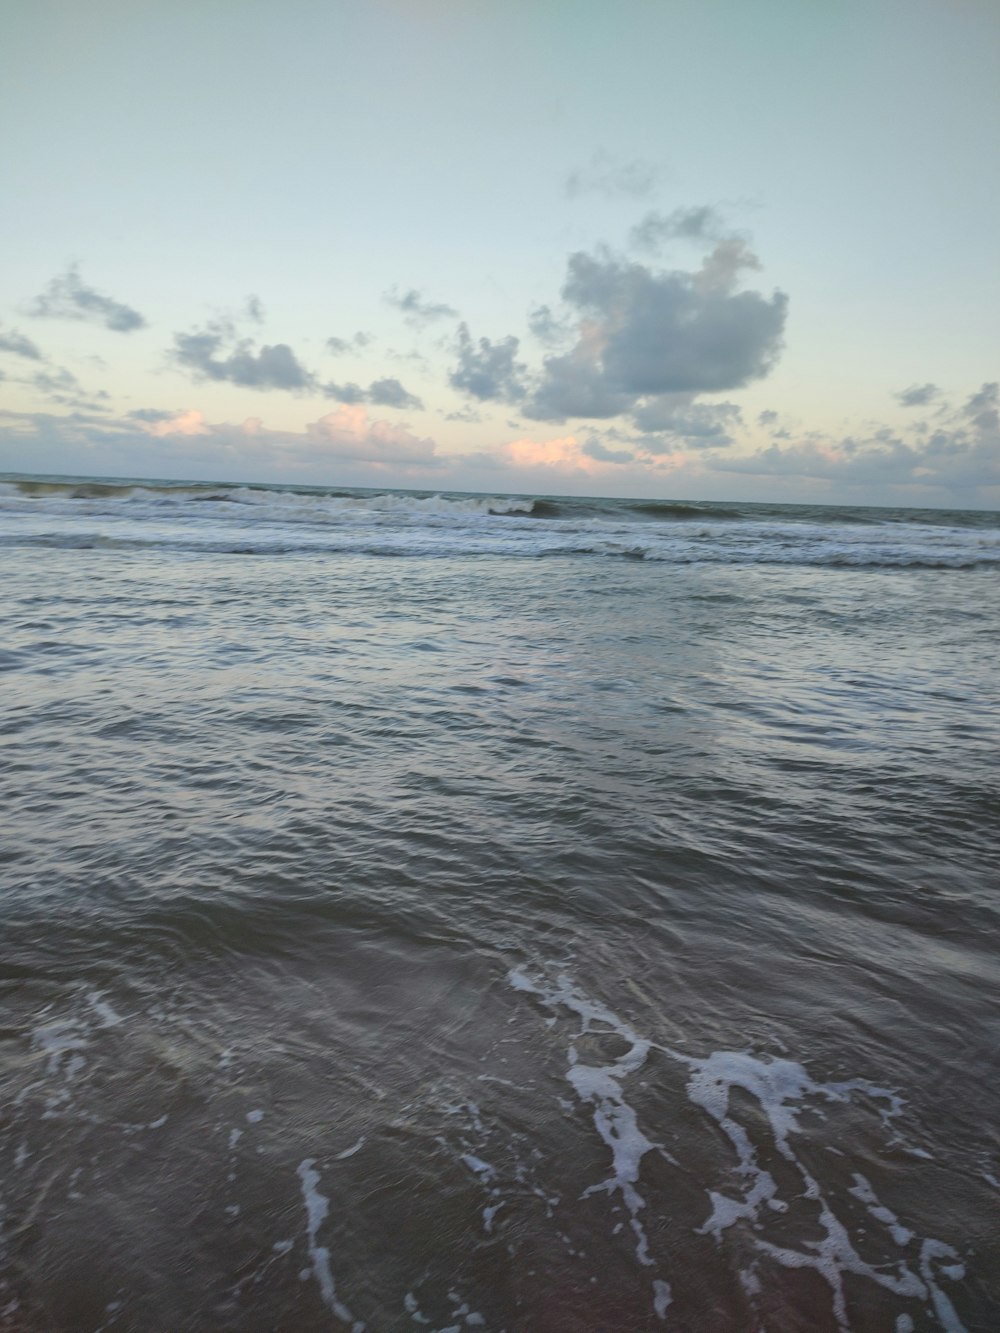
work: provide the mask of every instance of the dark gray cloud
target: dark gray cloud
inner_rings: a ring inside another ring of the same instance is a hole
[[[913,385],[899,392],[894,395],[903,406],[912,407],[928,405],[940,396],[940,391],[937,386],[932,383],[926,383],[921,385]]]
[[[980,390],[969,398],[961,410],[962,416],[970,420],[977,430],[985,434],[1000,434],[1000,384],[996,382],[983,383]]]
[[[719,239],[723,233],[722,221],[715,209],[708,205],[685,207],[680,207],[667,214],[651,210],[630,232],[630,244],[635,248],[648,253],[655,253],[666,241],[680,239],[705,241]]]
[[[542,376],[524,410],[532,419],[561,420],[572,417],[605,418],[642,408],[642,400],[672,394],[693,395],[733,390],[767,374],[781,352],[788,298],[778,290],[769,299],[757,292],[735,290],[741,271],[760,265],[741,239],[729,238],[718,243],[696,272],[656,271],[601,250],[595,255],[579,252],[571,256],[562,296],[579,318],[579,340],[567,354],[546,358]]]
[[[483,337],[475,343],[465,322],[459,325],[457,350],[458,364],[449,377],[452,386],[482,401],[518,402],[525,394],[523,376],[528,368],[516,359],[520,341],[512,335],[495,342]]]
[[[355,383],[323,382],[303,364],[290,346],[282,343],[257,347],[251,338],[239,338],[233,325],[226,320],[218,320],[199,330],[175,334],[171,357],[175,364],[192,374],[195,379],[231,383],[241,387],[264,391],[280,390],[295,393],[314,393],[351,405],[366,403],[384,407],[416,409],[422,406],[421,400],[406,389],[398,379],[389,377],[375,380],[365,389]]]
[[[655,165],[640,159],[622,160],[604,151],[599,151],[593,154],[588,164],[571,172],[564,181],[564,192],[568,198],[576,198],[586,194],[597,194],[607,198],[624,196],[632,198],[644,198],[652,194],[660,180],[662,173]]]
[[[397,378],[387,377],[373,381],[370,385],[367,394],[366,401],[377,406],[412,409],[420,409],[423,405],[421,399],[404,388]]]
[[[323,395],[346,405],[366,403],[378,406],[405,409],[421,409],[423,404],[420,398],[406,390],[399,380],[394,378],[383,378],[372,382],[366,390],[352,381],[343,385],[332,381],[327,382],[319,387]]]
[[[0,351],[13,355],[32,360],[42,360],[42,353],[35,343],[22,334],[16,328],[5,332],[0,328]]]
[[[321,392],[327,397],[347,405],[355,405],[365,402],[365,391],[360,386],[353,382],[341,384],[333,381],[329,381],[321,386]]]
[[[84,284],[80,277],[78,266],[72,264],[64,274],[59,275],[50,282],[43,293],[36,298],[29,309],[31,315],[37,317],[64,318],[97,322],[116,332],[131,332],[146,326],[146,320],[138,311]]]
[[[633,421],[640,431],[671,437],[670,447],[676,447],[679,441],[696,448],[727,447],[733,443],[732,431],[743,423],[741,411],[737,405],[729,402],[711,404],[690,402],[690,398],[666,395],[644,400],[633,413]]]
[[[628,449],[614,449],[609,447],[596,437],[590,437],[581,447],[581,452],[585,455],[600,461],[623,464],[636,461],[636,455]]]
[[[313,387],[313,377],[302,365],[288,344],[263,345],[258,351],[250,339],[236,339],[231,325],[217,322],[200,331],[175,334],[172,358],[177,365],[190,372],[195,378],[236,384],[242,387],[264,390],[277,389],[300,392]]]
[[[410,289],[402,294],[394,287],[384,295],[384,300],[401,312],[410,324],[419,327],[441,319],[457,317],[458,311],[444,303],[438,303],[425,299],[417,289]]]

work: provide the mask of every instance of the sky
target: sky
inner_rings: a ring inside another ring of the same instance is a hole
[[[1000,508],[1000,6],[993,0],[282,0],[0,0],[0,471],[561,494]]]

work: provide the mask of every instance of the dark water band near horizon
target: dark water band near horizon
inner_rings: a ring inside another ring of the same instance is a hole
[[[0,1330],[488,1330],[494,1333],[993,1330],[1000,1326],[998,831],[1000,827],[1000,516],[989,512],[573,499],[10,476],[0,479],[2,1041],[0,1045]]]

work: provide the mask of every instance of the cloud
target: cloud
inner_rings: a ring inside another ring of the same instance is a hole
[[[940,391],[937,386],[932,383],[926,383],[922,385],[913,385],[906,389],[898,392],[894,395],[903,406],[910,407],[923,406],[929,404],[940,396]]]
[[[424,299],[418,289],[411,289],[401,295],[395,287],[383,295],[386,302],[402,312],[408,323],[416,327],[420,327],[440,319],[457,317],[458,313],[455,309],[444,303],[437,303]]]
[[[369,345],[372,341],[371,335],[358,330],[350,340],[334,336],[327,339],[325,346],[333,355],[343,355],[357,349],[362,349]]]
[[[606,418],[642,408],[643,400],[670,394],[702,394],[732,390],[767,375],[781,351],[788,298],[778,290],[769,299],[756,292],[735,290],[742,270],[760,266],[756,256],[737,237],[720,240],[697,271],[656,271],[603,250],[593,255],[578,251],[570,257],[562,296],[579,318],[579,340],[567,354],[546,358],[541,378],[523,412],[530,418],[557,421],[572,417]]]
[[[126,414],[126,419],[147,423],[156,423],[173,420],[178,416],[177,412],[163,409],[144,408],[130,411]]]
[[[525,394],[523,376],[528,368],[516,359],[520,341],[512,335],[496,342],[484,337],[474,342],[465,322],[459,325],[457,343],[458,365],[448,378],[452,386],[482,401],[518,402]]]
[[[165,438],[181,436],[190,437],[210,436],[212,431],[203,414],[194,408],[175,412],[170,412],[143,410],[133,412],[128,415],[139,422],[141,427],[150,435],[157,438]]]
[[[363,405],[344,405],[307,425],[304,432],[268,431],[258,418],[250,418],[237,425],[227,423],[211,424],[200,411],[189,409],[169,414],[131,414],[139,428],[157,439],[195,438],[220,442],[246,441],[250,453],[268,452],[275,458],[301,458],[306,455],[314,462],[319,457],[382,463],[429,463],[435,461],[435,446],[432,440],[415,436],[404,427],[371,418]]]
[[[168,412],[157,409],[138,409],[124,417],[98,418],[79,411],[62,417],[46,413],[0,413],[0,467],[22,471],[28,458],[33,468],[55,472],[81,472],[94,475],[190,477],[305,481],[326,482],[336,477],[357,484],[406,484],[411,477],[426,480],[442,467],[433,439],[418,437],[404,427],[371,417],[364,406],[343,406],[309,423],[302,431],[269,430],[255,417],[236,423],[210,421],[197,408]]]
[[[648,253],[656,253],[665,241],[677,239],[696,240],[718,240],[722,232],[722,222],[717,212],[709,205],[680,207],[667,214],[651,210],[631,231],[629,236],[630,244],[635,248]]]
[[[775,411],[771,409],[765,409],[758,414],[757,421],[762,427],[769,428],[776,425],[779,419],[779,414]]]
[[[427,437],[417,437],[404,427],[385,422],[371,420],[363,407],[344,406],[307,427],[307,435],[322,443],[331,454],[345,459],[383,464],[422,464],[426,466],[437,462],[435,442]]]
[[[975,428],[983,435],[994,436],[1000,433],[1000,384],[996,382],[983,383],[980,390],[969,398],[961,410],[961,415],[971,420]]]
[[[374,405],[397,408],[420,409],[423,405],[421,399],[404,388],[398,379],[390,377],[376,380],[370,384],[365,400]]]
[[[331,381],[320,386],[323,395],[347,405],[369,403],[378,406],[406,409],[421,409],[423,404],[421,399],[404,388],[397,378],[383,378],[372,382],[367,390],[352,382],[341,384]]]
[[[25,383],[30,383],[40,394],[57,404],[94,411],[105,411],[104,403],[110,400],[109,394],[103,390],[91,394],[84,389],[75,375],[65,368],[52,367],[37,372]]]
[[[66,369],[56,368],[50,371],[39,371],[32,377],[32,383],[43,393],[57,398],[57,401],[66,401],[57,396],[68,394],[78,394],[81,390],[81,386],[75,375]]]
[[[265,345],[256,351],[251,339],[236,340],[232,326],[223,322],[217,322],[200,331],[175,334],[172,358],[179,366],[191,372],[194,378],[228,382],[244,387],[262,390],[279,389],[291,391],[303,391],[312,387],[313,377],[304,368],[288,344]]]
[[[521,469],[566,470],[588,472],[593,470],[596,460],[583,452],[576,437],[570,435],[547,440],[539,440],[529,437],[522,437],[498,447],[494,452],[494,462]]]
[[[741,238],[732,236],[721,239],[715,247],[706,257],[699,272],[694,275],[694,285],[701,290],[719,290],[728,291],[736,282],[744,269],[759,271],[762,267],[758,258]]]
[[[573,321],[557,318],[546,303],[533,308],[529,313],[528,322],[530,331],[537,340],[547,346],[554,346],[564,342],[573,335]]]
[[[962,504],[978,498],[969,492],[1000,486],[1000,384],[986,383],[931,433],[907,439],[885,426],[864,437],[848,436],[837,439],[814,433],[791,445],[774,444],[747,456],[727,456],[709,460],[709,466],[728,472],[774,478],[800,478],[837,483],[843,488],[912,488],[919,492],[911,498],[920,503],[920,491],[956,496]]]
[[[0,328],[0,351],[13,355],[32,360],[42,360],[42,353],[35,343],[15,329],[5,332]]]
[[[576,198],[586,194],[597,194],[607,198],[621,197],[642,198],[647,197],[654,191],[662,176],[661,170],[654,165],[641,159],[625,160],[619,159],[604,151],[598,151],[592,155],[587,165],[570,172],[564,183],[564,192],[568,198]]]
[[[632,463],[636,461],[636,456],[633,452],[623,449],[613,449],[609,447],[596,437],[591,437],[582,447],[582,452],[588,457],[596,460],[618,464]]]
[[[329,381],[322,386],[321,392],[327,397],[346,405],[362,404],[365,400],[365,392],[360,386],[353,382],[349,382],[345,384],[339,384],[333,381]]]
[[[690,404],[683,410],[689,436],[648,433],[630,436],[615,428],[541,438],[524,431],[477,453],[440,454],[433,440],[376,417],[362,404],[342,405],[297,431],[269,429],[256,417],[237,423],[213,422],[197,409],[138,408],[122,418],[76,410],[66,414],[0,412],[0,469],[112,475],[330,483],[353,485],[593,494],[752,495],[778,500],[903,504],[1000,504],[1000,386],[990,381],[941,418],[941,424],[929,434],[915,427],[905,436],[885,426],[864,436],[833,437],[816,432],[785,444],[773,443],[750,454],[717,448],[699,449],[697,432],[712,428],[707,418],[689,417],[695,408],[725,410],[734,404]]]
[[[33,317],[64,318],[96,322],[115,332],[131,332],[146,326],[146,320],[138,311],[84,284],[80,277],[78,265],[71,265],[64,273],[54,278],[28,310]]]
[[[691,402],[689,396],[665,395],[645,400],[633,413],[633,421],[640,431],[659,434],[670,438],[669,448],[676,448],[680,441],[694,448],[729,447],[733,442],[732,431],[743,423],[741,411],[737,405],[729,402],[711,404]]]
[[[226,320],[218,320],[199,330],[175,334],[171,357],[175,364],[189,372],[195,380],[225,382],[261,391],[281,390],[293,393],[314,393],[351,405],[367,402],[378,406],[415,409],[422,406],[421,400],[410,392],[395,378],[380,378],[365,389],[354,383],[321,382],[315,374],[303,365],[291,347],[284,343],[257,347],[252,339],[238,337],[234,326]]]

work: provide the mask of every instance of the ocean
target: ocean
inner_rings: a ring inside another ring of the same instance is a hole
[[[0,922],[0,1106],[0,1330],[31,1330],[487,1330],[493,1333],[994,1330],[1000,1326],[1000,837],[1000,514],[972,511],[604,500],[9,476],[0,480]]]

